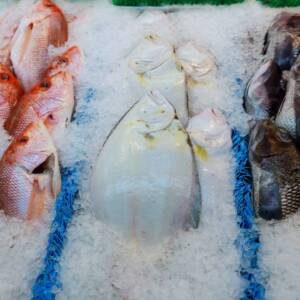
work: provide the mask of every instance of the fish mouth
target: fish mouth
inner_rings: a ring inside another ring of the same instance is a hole
[[[54,167],[55,162],[55,158],[53,154],[51,154],[43,161],[32,170],[31,174],[40,175],[38,174],[52,173],[52,171]]]
[[[56,178],[57,174],[55,170],[57,167],[58,169],[57,159],[56,157],[53,153],[49,155],[41,162],[30,172],[29,172],[31,176],[34,176],[34,178],[41,178],[45,177],[48,178],[47,183],[48,181],[47,186],[48,186],[51,193],[52,197],[56,197],[60,189],[60,178]]]

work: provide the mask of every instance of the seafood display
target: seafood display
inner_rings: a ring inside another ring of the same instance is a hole
[[[254,206],[258,215],[267,220],[284,218],[297,211],[300,206],[300,194],[298,190],[298,181],[300,177],[299,160],[300,131],[299,127],[300,105],[300,32],[300,14],[286,12],[282,12],[275,18],[266,35],[263,53],[265,55],[263,63],[248,84],[245,94],[244,103],[244,108],[255,120],[250,133],[249,154],[254,181]]]
[[[0,299],[38,298],[95,299],[99,298],[134,299],[240,299],[279,298],[294,299],[299,290],[297,283],[298,266],[286,258],[299,255],[298,231],[300,222],[300,121],[300,16],[299,9],[287,12],[258,5],[255,0],[230,7],[178,7],[118,9],[110,1],[16,0],[12,3],[0,3],[0,9],[9,9],[0,19],[0,218],[2,244],[0,251],[2,262]],[[287,284],[293,293],[278,291],[285,288]],[[276,282],[282,277],[281,286]]]
[[[155,34],[148,34],[129,55],[128,62],[131,83],[134,88],[133,93],[139,101],[127,112],[113,130],[102,147],[91,177],[90,193],[96,217],[123,234],[128,239],[149,243],[157,243],[179,231],[191,226],[195,227],[199,226],[201,201],[200,183],[197,174],[198,165],[207,155],[207,151],[218,148],[229,149],[231,137],[229,128],[222,114],[213,108],[217,97],[210,97],[217,84],[216,74],[217,68],[214,58],[206,49],[197,46],[191,41],[177,49],[166,40]],[[188,123],[189,117],[197,113],[201,114],[191,120],[188,130],[193,130],[188,133],[185,129]],[[153,14],[149,15],[143,14],[143,18],[149,17],[152,21]],[[191,144],[190,137],[197,140]],[[204,144],[204,148],[201,147],[201,140]],[[197,133],[193,132],[195,126]]]
[[[192,151],[188,140],[188,136],[176,115],[173,106],[158,92],[149,92],[131,108],[109,136],[99,156],[93,172],[91,184],[91,193],[95,212],[98,218],[116,228],[129,238],[152,243],[159,241],[191,223],[191,216],[194,197],[194,184],[195,180]]]
[[[60,176],[59,159],[56,148],[52,139],[61,134],[70,122],[74,108],[74,84],[78,79],[82,66],[82,53],[76,44],[52,60],[48,53],[49,46],[60,47],[68,41],[68,24],[64,15],[58,6],[49,0],[41,0],[31,6],[27,0],[17,5],[30,5],[22,13],[10,11],[2,18],[0,22],[4,24],[1,30],[6,28],[10,23],[10,29],[5,33],[0,30],[0,56],[2,64],[0,66],[0,121],[5,130],[12,136],[12,141],[0,161],[0,205],[4,210],[5,214],[27,220],[39,219],[46,211],[50,211],[60,190]]]

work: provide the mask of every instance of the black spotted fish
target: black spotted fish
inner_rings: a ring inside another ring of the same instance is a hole
[[[291,214],[296,212],[300,206],[300,153],[290,135],[283,129],[277,127],[274,123],[269,120],[262,120],[257,122],[251,131],[249,145],[249,156],[253,175],[254,189],[253,199],[256,212],[259,216],[267,220],[275,219],[279,220],[285,218]]]

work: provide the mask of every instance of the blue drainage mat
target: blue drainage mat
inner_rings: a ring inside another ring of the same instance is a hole
[[[32,299],[37,300],[46,300],[55,299],[56,294],[62,286],[60,278],[60,260],[66,239],[68,226],[71,221],[74,212],[73,207],[74,201],[78,193],[81,170],[83,166],[83,162],[78,162],[72,166],[62,169],[62,190],[56,201],[55,208],[55,216],[51,226],[51,230],[48,239],[48,244],[43,264],[43,267],[34,284],[32,291],[33,296]]]
[[[253,185],[252,176],[248,155],[248,137],[242,137],[237,130],[233,130],[232,135],[232,140],[233,144],[232,149],[235,162],[235,177],[234,196],[237,215],[237,219],[240,230],[239,234],[236,240],[236,245],[240,253],[240,275],[245,281],[246,285],[242,293],[241,300],[265,300],[265,289],[263,282],[262,272],[259,263],[259,250],[261,246],[259,238],[259,234],[254,223],[255,216],[252,204],[252,189]]]

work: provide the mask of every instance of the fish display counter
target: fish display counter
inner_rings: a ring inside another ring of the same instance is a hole
[[[172,299],[177,300],[214,299],[298,299],[300,288],[298,282],[300,266],[300,192],[298,181],[300,177],[299,126],[300,3],[292,2],[293,8],[271,8],[263,5],[268,1],[205,1],[197,0],[197,5],[163,6],[174,2],[109,1],[22,0],[0,2],[0,263],[0,299],[131,299]],[[271,6],[280,6],[280,2],[272,1]],[[162,5],[158,7],[140,6],[148,4]]]

